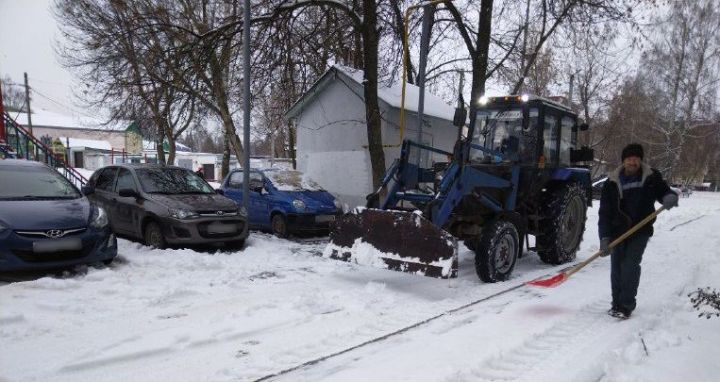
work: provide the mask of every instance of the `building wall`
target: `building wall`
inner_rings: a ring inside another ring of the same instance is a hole
[[[365,196],[373,191],[371,166],[367,144],[367,132],[365,120],[365,106],[361,96],[363,87],[351,81],[346,81],[348,85],[336,80],[326,86],[321,93],[300,112],[295,120],[297,131],[297,154],[298,170],[302,171],[336,196],[343,203],[351,207],[365,204]],[[384,148],[386,169],[400,154],[399,111],[381,101],[380,106],[383,145],[396,145]],[[425,116],[425,126],[423,134],[423,143],[451,152],[457,136],[457,128],[453,127],[451,121]],[[415,113],[406,113],[406,123],[405,138],[415,139],[417,135],[417,118]],[[423,165],[429,165],[434,161],[447,161],[447,156],[426,154],[423,159]]]
[[[353,92],[344,84],[338,81],[331,81],[313,101],[307,105],[295,121],[297,132],[297,156],[298,170],[305,173],[323,187],[338,197],[342,203],[354,206],[364,204],[364,195],[370,193],[372,188],[369,155],[367,149],[367,139],[364,103],[358,94]]]
[[[125,146],[125,131],[106,130],[108,131],[92,130],[71,128],[37,127],[33,127],[33,135],[39,139],[43,136],[48,135],[54,138],[65,137],[83,139],[105,140],[109,142],[115,150],[122,150]]]

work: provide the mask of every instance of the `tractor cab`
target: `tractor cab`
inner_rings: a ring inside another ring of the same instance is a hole
[[[586,150],[577,150],[578,142],[578,131],[587,130],[587,124],[578,125],[577,115],[565,106],[541,97],[523,95],[521,96],[483,97],[479,100],[480,105],[475,116],[475,122],[468,133],[472,135],[471,146],[474,150],[470,150],[469,160],[473,163],[498,163],[504,160],[524,166],[557,168],[571,166],[578,162],[592,160],[592,153]]]

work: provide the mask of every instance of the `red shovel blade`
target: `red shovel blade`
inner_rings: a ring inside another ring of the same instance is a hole
[[[539,279],[527,282],[527,285],[529,285],[549,288],[554,287],[562,283],[568,279],[566,273],[562,272],[556,275],[549,278],[543,279]]]

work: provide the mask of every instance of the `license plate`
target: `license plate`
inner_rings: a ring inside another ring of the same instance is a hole
[[[315,221],[318,223],[330,222],[335,220],[335,215],[318,215],[317,217],[316,215]]]
[[[224,224],[217,222],[208,225],[207,231],[211,234],[218,234],[233,233],[237,231],[236,225],[234,224]]]
[[[65,239],[52,239],[43,241],[39,241],[33,242],[33,253],[49,253],[67,251],[76,251],[82,249],[82,241],[78,238],[67,238]]]

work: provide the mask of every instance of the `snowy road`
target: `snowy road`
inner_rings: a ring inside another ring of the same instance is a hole
[[[134,242],[120,241],[121,260],[109,268],[92,269],[63,278],[50,277],[0,286],[0,381],[161,381],[253,381],[334,354],[474,301],[478,301],[538,277],[555,273],[562,267],[547,267],[533,253],[521,259],[510,282],[483,285],[475,275],[471,252],[462,253],[458,280],[439,280],[352,265],[321,258],[322,244],[290,242],[262,234],[253,234],[244,252],[211,254],[185,250],[151,250]],[[480,380],[525,381],[713,381],[720,372],[720,319],[699,319],[686,294],[705,286],[719,288],[720,272],[720,194],[694,193],[690,199],[681,199],[681,208],[661,214],[644,258],[638,308],[630,320],[620,322],[604,314],[609,306],[609,259],[599,259],[558,288],[548,290],[522,286],[393,336],[270,379],[286,381],[476,381]],[[597,248],[597,205],[589,213],[588,228],[578,259],[588,258]]]

